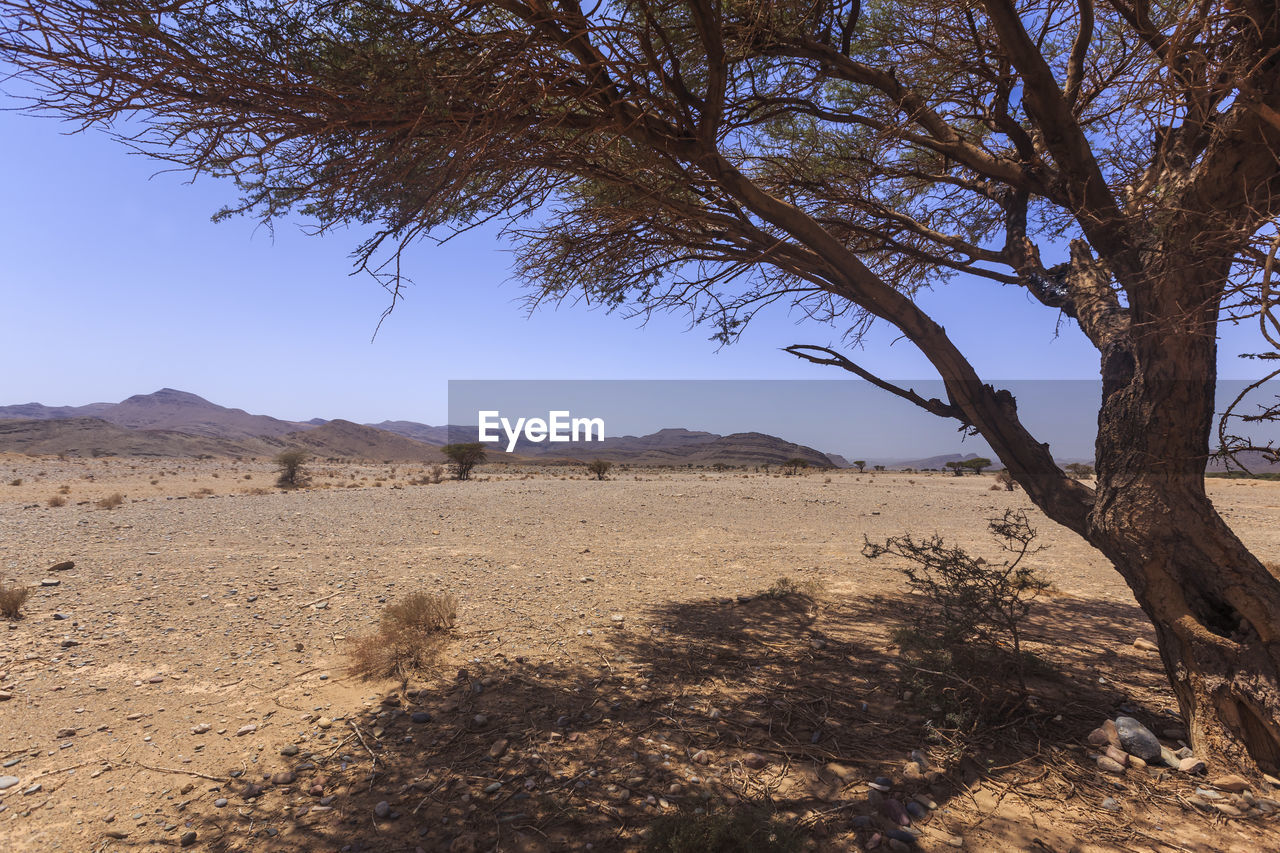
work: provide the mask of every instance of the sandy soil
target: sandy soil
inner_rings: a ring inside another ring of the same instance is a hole
[[[1031,508],[1022,492],[991,491],[992,478],[842,472],[787,478],[763,474],[624,471],[605,483],[584,479],[575,469],[481,470],[479,482],[406,485],[423,471],[409,466],[318,466],[314,488],[286,493],[273,489],[269,464],[217,461],[69,460],[0,457],[0,581],[36,586],[20,620],[0,624],[0,773],[21,780],[0,793],[0,850],[491,850],[632,849],[657,815],[754,802],[802,825],[816,849],[858,849],[869,840],[867,781],[886,774],[905,792],[928,794],[940,806],[917,824],[925,850],[1280,850],[1275,822],[1205,815],[1185,800],[1203,781],[1131,770],[1122,778],[1103,778],[1088,759],[1083,735],[1127,708],[1154,727],[1177,711],[1153,654],[1134,649],[1132,639],[1151,635],[1124,584],[1099,555],[1037,514],[1046,549],[1036,561],[1056,587],[1034,617],[1032,644],[1057,673],[1036,689],[1042,714],[1022,729],[995,734],[967,756],[903,695],[889,633],[909,605],[893,566],[861,556],[863,536],[937,532],[980,553],[991,553],[984,520],[1009,508]],[[383,604],[414,590],[453,592],[460,600],[457,636],[437,674],[409,684],[362,681],[346,673],[345,641],[374,627]],[[1230,521],[1263,559],[1280,560],[1280,484],[1218,480],[1209,487]],[[817,600],[754,598],[781,576],[821,586]],[[941,772],[928,779],[903,778],[904,762],[913,747],[926,751]],[[124,504],[104,510],[95,502],[118,492]]]

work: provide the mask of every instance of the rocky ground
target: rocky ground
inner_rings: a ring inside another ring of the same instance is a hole
[[[1165,758],[1184,764],[1175,704],[1163,680],[1149,630],[1120,579],[1096,553],[1045,519],[1036,523],[1048,548],[1036,561],[1055,586],[1033,613],[1029,645],[1046,664],[1016,725],[965,735],[910,696],[891,636],[912,606],[892,565],[861,556],[863,536],[937,532],[980,553],[992,553],[983,522],[1006,508],[1030,508],[1022,492],[992,491],[990,478],[841,472],[788,478],[767,474],[623,471],[599,483],[572,469],[481,469],[478,483],[414,484],[425,472],[404,466],[319,465],[310,490],[278,492],[268,464],[221,461],[61,460],[0,456],[0,582],[34,586],[22,619],[0,623],[0,850],[433,851],[635,849],[657,818],[759,805],[802,833],[814,850],[885,849],[1238,851],[1280,849],[1270,790],[1241,789],[1230,768],[1166,767]],[[346,640],[374,629],[383,605],[413,590],[453,592],[459,599],[458,632],[437,672],[409,684],[363,681],[347,673]],[[1280,483],[1213,480],[1209,487],[1228,518],[1265,560],[1280,559]],[[1130,717],[1163,742],[1134,746],[1102,723]],[[758,596],[784,575],[816,596]],[[118,493],[123,503],[109,510],[98,503]]]

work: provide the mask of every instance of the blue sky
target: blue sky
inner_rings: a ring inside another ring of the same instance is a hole
[[[778,349],[792,343],[833,343],[839,331],[811,323],[800,325],[782,309],[761,317],[740,343],[720,350],[682,316],[656,317],[643,327],[635,320],[570,305],[526,314],[518,284],[509,281],[510,256],[492,232],[477,231],[444,246],[419,245],[406,256],[406,271],[417,283],[374,340],[370,339],[388,296],[370,277],[349,275],[358,233],[334,233],[317,239],[301,233],[301,222],[280,223],[273,236],[248,218],[213,225],[210,215],[237,196],[229,183],[156,172],[164,165],[133,154],[97,131],[67,136],[66,124],[9,111],[0,113],[0,162],[4,163],[4,204],[0,206],[4,335],[0,337],[0,404],[35,401],[64,405],[111,401],[168,386],[197,393],[218,403],[291,419],[342,417],[363,422],[402,418],[440,424],[445,418],[448,379],[830,379],[841,374],[800,362]],[[1017,290],[961,278],[926,295],[923,301],[987,377],[995,379],[1074,379],[1095,377],[1096,354],[1068,323],[1055,338],[1056,316]],[[927,363],[910,346],[881,329],[857,358],[867,367],[888,377],[931,378]],[[1247,365],[1230,356],[1252,346],[1248,335],[1225,341],[1224,375],[1248,376]]]

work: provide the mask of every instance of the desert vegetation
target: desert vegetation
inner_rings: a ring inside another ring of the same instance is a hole
[[[0,615],[11,620],[19,618],[24,605],[30,597],[31,591],[29,587],[12,584],[0,583]]]
[[[406,684],[411,677],[427,674],[435,666],[455,624],[457,613],[457,600],[453,595],[415,592],[385,607],[376,632],[352,639],[349,652],[351,673],[363,678],[395,678]]]
[[[287,489],[295,489],[305,486],[309,481],[310,476],[306,468],[310,455],[305,451],[298,449],[291,449],[280,452],[273,461],[277,468],[277,476],[276,483],[277,487]]]

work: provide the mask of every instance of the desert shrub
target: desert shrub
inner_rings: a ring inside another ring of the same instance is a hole
[[[123,495],[119,493],[114,493],[106,497],[100,499],[94,503],[98,508],[106,510],[112,510],[122,505],[125,499]]]
[[[1008,510],[1003,516],[989,520],[989,529],[1007,558],[996,564],[971,555],[960,547],[950,546],[938,535],[919,542],[908,534],[878,544],[865,540],[863,554],[872,560],[888,555],[904,561],[900,568],[910,590],[920,596],[924,603],[910,626],[899,630],[895,637],[909,664],[921,669],[952,674],[967,682],[999,680],[1012,668],[1018,690],[1024,694],[1027,657],[1022,650],[1021,624],[1030,610],[1035,596],[1048,588],[1049,584],[1027,561],[1042,549],[1034,544],[1037,534],[1022,511]]]
[[[609,471],[613,468],[613,463],[609,461],[601,459],[594,459],[586,466],[589,473],[593,475],[598,480],[605,480]]]
[[[648,853],[788,853],[802,849],[805,838],[797,829],[773,818],[765,811],[741,809],[736,811],[704,814],[685,812],[659,817],[646,829],[644,850]]]
[[[1079,480],[1088,479],[1093,477],[1095,473],[1093,466],[1085,463],[1068,463],[1063,469],[1067,475],[1074,479]]]
[[[760,597],[774,599],[782,599],[796,597],[815,599],[821,594],[822,586],[820,582],[813,579],[797,581],[787,576],[781,576],[768,588],[760,593]]]
[[[54,508],[63,507],[66,503],[66,498],[60,495],[53,495],[47,501],[47,506]]]
[[[487,458],[485,446],[482,442],[471,442],[469,443],[456,443],[444,445],[440,449],[453,464],[455,478],[459,480],[468,480],[474,466],[484,462]]]
[[[784,472],[789,476],[795,475],[808,468],[810,463],[806,459],[799,457],[795,457],[788,460],[783,464]]]
[[[456,620],[457,601],[452,595],[417,592],[411,594],[384,608],[377,631],[371,634],[354,638],[349,646],[350,672],[363,678],[398,678],[405,682],[413,674],[428,670],[434,665],[449,639]]]
[[[65,495],[70,494],[72,488],[68,485],[63,485],[58,488],[57,493],[61,495]]]
[[[24,481],[23,478],[15,478],[9,482],[9,486],[22,486]]]
[[[277,466],[278,474],[276,485],[281,488],[289,489],[298,488],[306,485],[309,477],[305,465],[309,458],[308,452],[298,449],[284,450],[273,459],[273,463]]]
[[[0,584],[0,615],[10,619],[16,619],[20,617],[22,608],[30,595],[30,588],[23,586]]]
[[[1014,491],[1016,487],[1016,482],[1012,477],[1007,470],[1002,470],[996,474],[996,481],[995,488],[1002,487],[1007,491]]]

